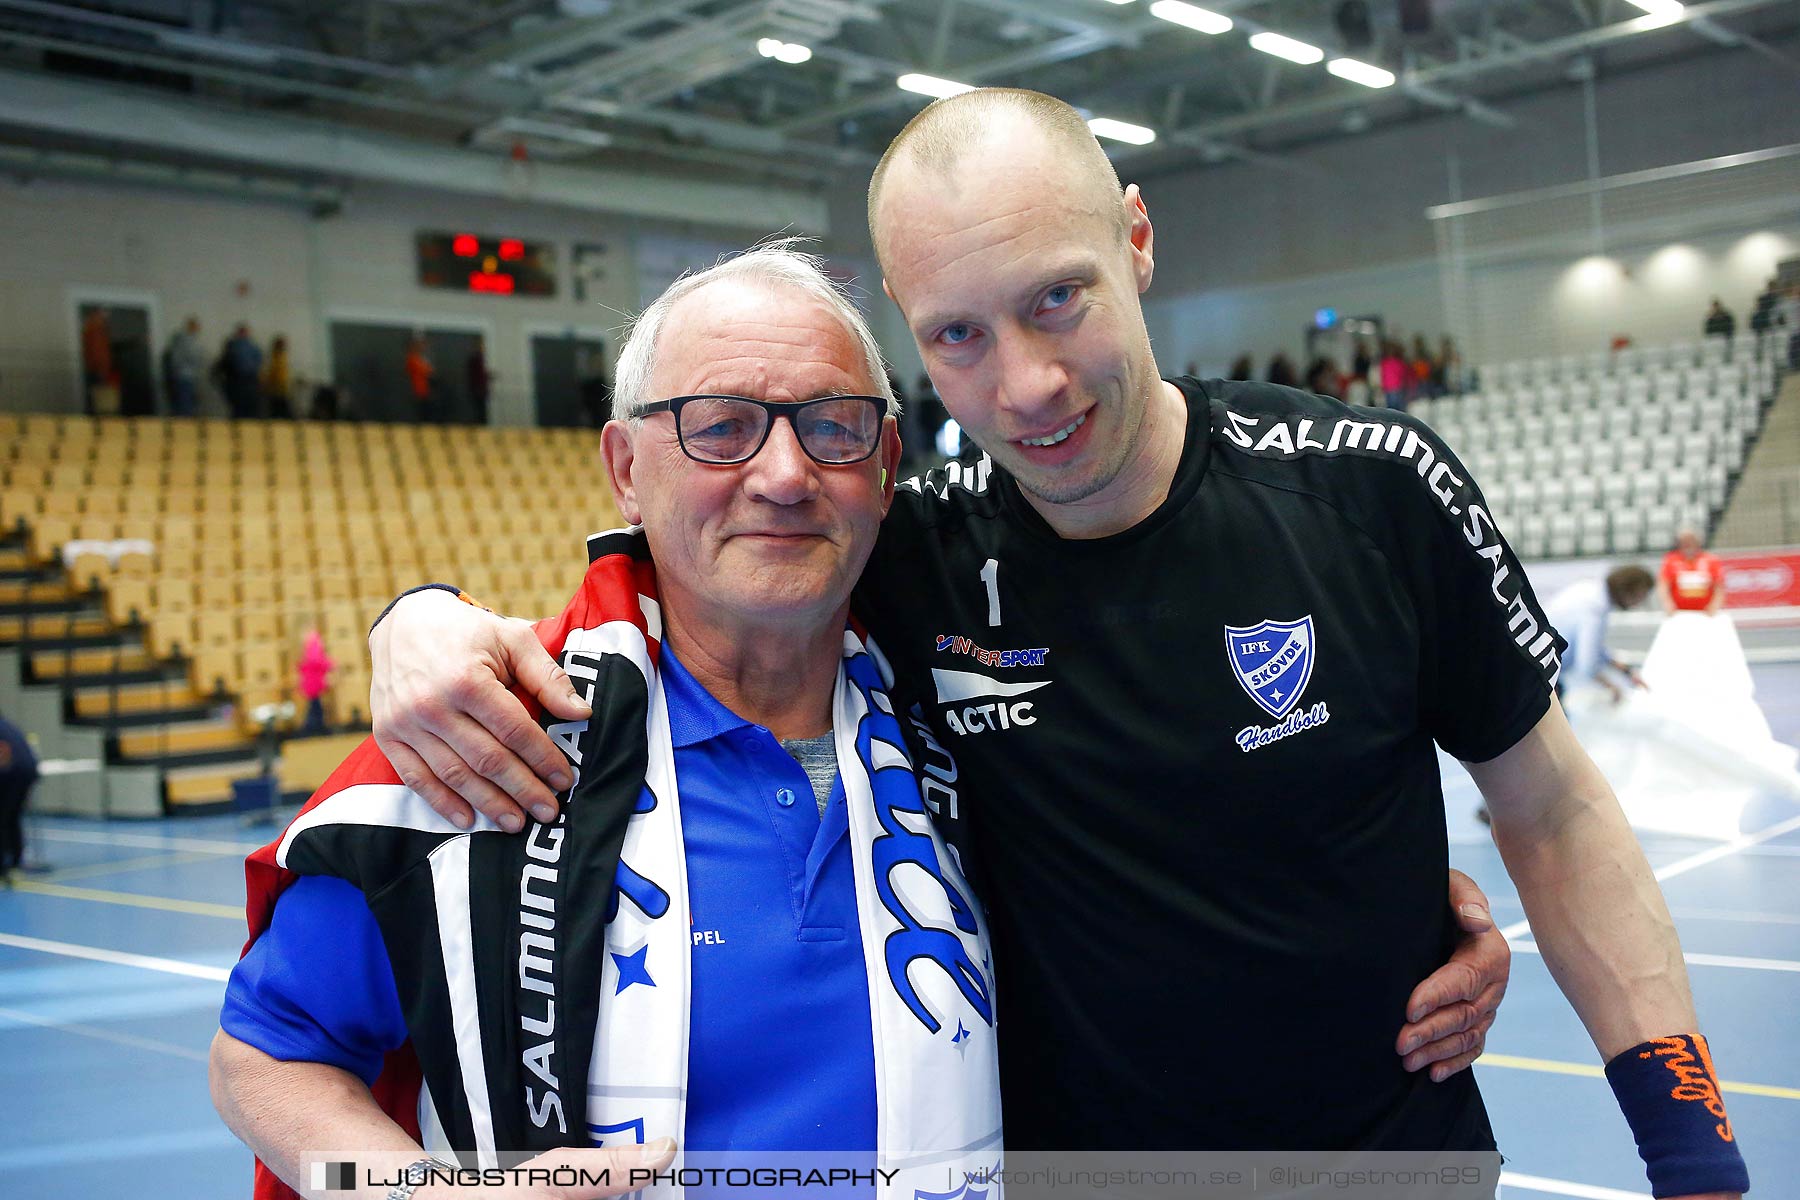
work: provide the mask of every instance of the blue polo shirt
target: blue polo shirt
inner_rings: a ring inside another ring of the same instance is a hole
[[[691,907],[692,998],[686,1150],[874,1150],[877,1130],[872,1032],[841,778],[820,818],[807,775],[766,728],[746,722],[717,702],[664,646],[661,663],[679,785]],[[224,1031],[279,1060],[327,1062],[373,1082],[384,1055],[408,1036],[382,935],[359,890],[333,877],[307,876],[281,894],[269,928],[232,971],[220,1020]]]

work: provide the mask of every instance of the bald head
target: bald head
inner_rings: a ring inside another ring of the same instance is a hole
[[[868,192],[868,220],[877,255],[885,260],[883,226],[894,217],[883,199],[903,204],[903,192],[922,184],[940,194],[954,193],[973,162],[992,170],[998,160],[1051,167],[1060,182],[1058,202],[1069,209],[1088,212],[1115,221],[1121,241],[1128,235],[1129,225],[1121,199],[1123,192],[1116,171],[1079,113],[1065,102],[1039,92],[1007,88],[983,88],[932,102],[912,119],[893,140],[875,169]]]

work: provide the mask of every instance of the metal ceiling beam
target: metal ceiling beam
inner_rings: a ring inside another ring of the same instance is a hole
[[[1726,27],[1713,18],[1700,18],[1689,23],[1696,33],[1718,44],[1734,48],[1745,48],[1789,70],[1800,71],[1800,60],[1773,47],[1753,36]]]
[[[508,160],[496,155],[449,148],[417,140],[349,130],[338,123],[242,114],[129,88],[104,86],[0,70],[0,106],[8,123],[64,136],[153,148],[161,153],[193,155],[336,180],[359,179],[450,193],[519,199],[517,182],[509,177]],[[828,205],[815,189],[729,183],[664,175],[611,164],[603,170],[539,163],[529,192],[532,203],[734,228],[789,226],[821,234],[829,228]]]
[[[1119,15],[1108,16],[1109,6],[1103,7],[1088,0],[1078,4],[1060,3],[1055,0],[967,0],[971,6],[1026,19],[1064,33],[1097,35],[1117,40],[1117,44],[1136,44],[1136,35],[1125,27],[1143,25],[1141,20],[1134,21],[1118,10],[1112,10]]]
[[[1038,48],[951,69],[953,75],[965,82],[980,83],[993,76],[1081,56],[1113,43],[1102,35],[1088,34],[1070,34]],[[848,102],[813,111],[785,121],[778,128],[786,135],[905,103],[923,104],[923,98],[894,86],[887,86]]]
[[[615,48],[625,43],[636,29],[656,21],[681,18],[690,10],[700,6],[706,0],[624,0],[616,10],[600,17],[552,20],[519,31],[491,45],[477,49],[445,65],[443,69],[459,72],[481,70],[504,64],[521,68],[548,57],[565,57],[595,44]]]
[[[256,42],[207,34],[150,21],[37,0],[0,0],[0,10],[50,18],[75,24],[141,34],[160,45],[221,60],[245,64],[271,65],[280,62],[398,82],[410,82],[418,78],[413,70],[367,60],[323,53],[269,42]]]
[[[118,156],[0,145],[0,170],[26,179],[53,178],[138,183],[217,196],[223,194],[264,201],[291,202],[317,211],[339,208],[346,197],[341,187],[274,176],[181,166]]]
[[[163,55],[137,52],[64,39],[49,38],[0,30],[0,43],[81,54],[93,58],[191,75],[267,94],[305,96],[373,110],[401,113],[439,121],[461,129],[479,126],[506,114],[493,109],[474,109],[362,89],[347,88],[247,70],[192,63]],[[822,168],[808,167],[783,157],[738,153],[621,134],[613,137],[616,148],[674,160],[729,167],[753,175],[762,175],[815,185],[830,183],[834,177]],[[4,103],[6,93],[0,88],[0,120],[13,115]]]
[[[558,109],[599,117],[608,121],[660,129],[675,136],[701,139],[719,148],[784,159],[799,155],[837,168],[852,169],[874,166],[876,156],[857,150],[814,142],[788,140],[770,128],[661,107],[640,108],[597,99],[577,98],[559,102]],[[808,177],[817,178],[816,172],[810,172]]]

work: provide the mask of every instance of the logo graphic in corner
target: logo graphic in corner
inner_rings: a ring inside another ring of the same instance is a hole
[[[1296,621],[1287,622],[1266,620],[1249,627],[1225,627],[1227,650],[1233,672],[1250,697],[1275,720],[1280,720],[1296,705],[1309,682],[1315,660],[1313,619],[1309,614]]]
[[[312,1191],[343,1191],[354,1190],[358,1185],[356,1177],[356,1165],[352,1162],[313,1162],[311,1166]]]

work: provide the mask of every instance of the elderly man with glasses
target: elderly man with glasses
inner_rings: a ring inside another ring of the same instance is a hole
[[[466,832],[431,811],[370,742],[346,763],[282,837],[250,860],[252,943],[232,977],[212,1058],[215,1099],[228,1124],[260,1155],[259,1196],[300,1184],[317,1152],[377,1149],[413,1155],[387,1197],[428,1200],[443,1176],[425,1152],[484,1169],[532,1153],[531,1162],[615,1167],[612,1183],[556,1196],[607,1195],[641,1186],[618,1168],[666,1162],[678,1142],[677,1169],[755,1151],[842,1153],[867,1190],[911,1194],[908,1170],[976,1170],[997,1165],[1001,1140],[992,984],[985,925],[953,857],[931,826],[874,653],[848,620],[849,598],[892,499],[899,446],[881,354],[862,319],[811,258],[777,243],[678,282],[642,316],[621,354],[616,416],[602,431],[602,462],[629,529],[593,536],[584,586],[560,617],[537,626],[542,643],[593,698],[592,718],[547,725],[563,754],[564,810],[555,822],[512,833],[485,819]],[[550,1196],[523,1177],[513,1195]]]

